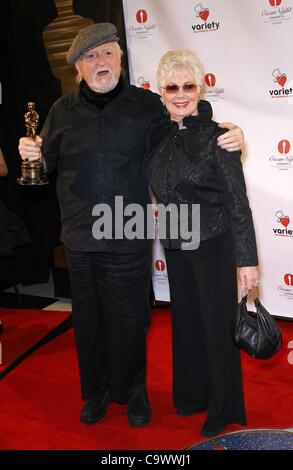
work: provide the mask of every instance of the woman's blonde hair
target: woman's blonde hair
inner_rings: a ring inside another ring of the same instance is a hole
[[[172,75],[178,76],[182,76],[187,71],[192,74],[197,85],[204,86],[204,73],[202,65],[197,55],[193,52],[187,49],[180,49],[182,50],[169,51],[162,56],[159,63],[157,73],[157,82],[159,88],[165,86],[167,78]]]

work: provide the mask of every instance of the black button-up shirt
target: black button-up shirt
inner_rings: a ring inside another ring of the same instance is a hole
[[[122,91],[101,110],[86,101],[80,94],[79,90],[58,100],[51,108],[41,133],[43,140],[42,150],[48,173],[58,166],[57,191],[61,211],[62,227],[62,242],[72,250],[89,251],[135,252],[148,249],[150,243],[146,240],[108,239],[97,240],[92,233],[93,224],[98,218],[92,215],[93,208],[96,204],[105,203],[112,208],[114,217],[114,208],[115,196],[123,196],[124,205],[131,203],[139,203],[144,209],[149,201],[148,186],[145,171],[145,156],[149,149],[149,130],[156,120],[160,120],[164,114],[159,96],[149,91],[124,83]]]

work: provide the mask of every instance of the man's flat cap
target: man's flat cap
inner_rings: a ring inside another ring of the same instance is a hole
[[[117,30],[114,24],[108,23],[96,23],[80,30],[77,35],[73,41],[71,46],[67,54],[67,62],[70,64],[74,64],[84,53],[93,48],[108,42],[118,42]]]

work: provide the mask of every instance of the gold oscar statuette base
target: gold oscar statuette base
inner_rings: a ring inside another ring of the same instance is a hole
[[[43,164],[41,160],[31,162],[27,161],[23,161],[21,167],[21,172],[22,176],[17,179],[18,184],[28,186],[38,186],[45,185],[49,183],[48,177],[44,174]]]

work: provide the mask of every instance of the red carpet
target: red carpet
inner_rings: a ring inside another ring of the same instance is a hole
[[[153,312],[151,329],[148,342],[149,382],[150,398],[153,410],[153,420],[150,426],[140,429],[130,428],[127,423],[126,406],[112,404],[106,416],[101,422],[91,426],[82,425],[78,420],[81,406],[76,358],[72,329],[36,352],[1,381],[0,444],[1,449],[136,449],[181,449],[201,440],[199,431],[205,417],[205,412],[191,417],[179,417],[175,415],[171,398],[171,356],[170,319],[168,310],[158,310]],[[243,356],[243,363],[248,422],[248,428],[284,428],[293,426],[293,401],[292,390],[293,366],[288,363],[288,342],[293,339],[293,323],[282,321],[280,323],[283,333],[283,344],[282,349],[277,356],[267,361],[254,360],[247,355]],[[244,428],[236,426],[227,426],[227,432]],[[35,312],[38,320],[39,312]],[[53,312],[47,312],[49,317]]]
[[[0,372],[4,370],[12,362],[28,349],[41,339],[66,318],[70,314],[67,312],[36,310],[4,309],[0,309],[0,318],[2,319],[4,327],[4,334],[0,336],[3,350],[2,365],[0,363]]]

